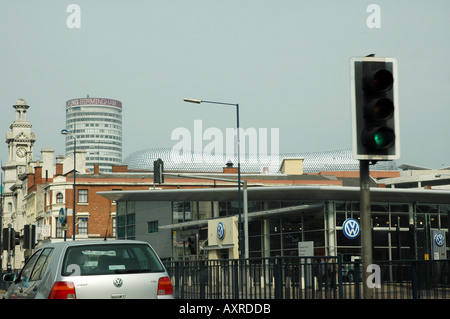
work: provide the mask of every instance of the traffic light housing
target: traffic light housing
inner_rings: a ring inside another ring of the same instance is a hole
[[[20,244],[20,232],[16,232],[13,228],[3,228],[2,232],[2,246],[3,250],[13,250],[15,246]]]
[[[188,237],[188,248],[191,255],[196,255],[197,251],[197,237],[194,235]]]
[[[35,225],[24,225],[24,245],[23,245],[25,249],[34,249],[35,247],[36,227]]]
[[[10,248],[10,233],[9,235],[10,228],[3,228],[2,233],[2,249],[5,250],[9,250]]]
[[[399,128],[397,62],[395,58],[362,57],[364,58],[351,58],[351,71],[352,109],[353,129],[352,133],[353,139],[353,158],[360,160],[367,160],[378,161],[399,159],[400,155],[400,141]]]
[[[154,173],[153,171],[154,177],[154,181],[155,185],[157,183],[159,184],[164,183],[164,174],[163,176],[164,168],[164,162],[159,158],[158,160],[154,161]]]
[[[20,232],[17,232],[12,229],[11,234],[11,249],[14,249],[15,246],[20,245]]]

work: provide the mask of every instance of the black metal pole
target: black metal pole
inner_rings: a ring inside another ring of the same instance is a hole
[[[1,172],[0,175],[0,272],[2,272],[3,267],[2,263],[3,247],[2,243],[3,229],[3,172]],[[2,162],[1,165],[0,169],[2,169]]]
[[[360,160],[360,203],[361,225],[362,262],[363,282],[363,299],[373,299],[373,288],[368,287],[367,282],[369,275],[367,272],[368,266],[372,264],[372,241],[371,218],[371,210],[370,206],[371,202],[370,194],[369,161],[367,160]]]
[[[239,104],[236,104],[237,126],[237,142],[238,164],[238,215],[239,237],[239,257],[242,258],[243,256],[243,252],[244,248],[242,242],[242,204],[241,183],[241,177],[240,156],[240,134],[239,129],[240,131],[239,118]]]
[[[75,136],[73,136],[74,142],[74,166],[73,179],[74,177],[73,186],[73,214],[72,212],[73,218],[73,240],[75,240],[75,230],[76,224],[75,220],[76,214],[75,212],[76,208],[76,140]]]

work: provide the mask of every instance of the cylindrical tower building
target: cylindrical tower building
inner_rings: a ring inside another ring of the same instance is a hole
[[[99,164],[100,171],[105,172],[111,172],[111,165],[120,165],[122,162],[122,102],[113,99],[103,98],[91,98],[88,94],[87,98],[77,98],[66,101],[66,129],[70,134],[66,134],[66,155],[73,155],[74,147],[74,142],[73,135],[76,139],[76,150],[86,150],[86,165],[88,169],[93,170],[94,164]]]

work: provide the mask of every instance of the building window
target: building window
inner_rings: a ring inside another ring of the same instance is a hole
[[[136,232],[135,223],[135,213],[129,213],[128,212],[126,220],[127,225],[126,236],[127,236],[126,239],[135,239]]]
[[[152,222],[148,222],[148,233],[154,233],[158,232],[158,221],[150,221]]]
[[[135,215],[135,210],[136,202],[128,202],[118,201],[117,218],[117,239],[135,239],[136,234]]]
[[[56,236],[57,238],[61,238],[64,237],[64,228],[63,230],[61,223],[60,225],[59,220],[56,224]]]
[[[88,233],[88,218],[83,218],[79,221],[78,226],[78,234],[81,235],[87,235]]]
[[[122,201],[119,201],[117,205],[117,218],[116,222],[117,232],[117,238],[120,239],[124,239],[125,237],[126,223],[126,202]]]
[[[192,220],[192,217],[191,202],[186,202],[179,201],[175,202],[172,202],[172,208],[173,222],[175,223],[188,221]]]
[[[78,192],[78,202],[81,203],[87,203],[88,201],[88,190],[86,189],[79,189]]]
[[[56,198],[56,203],[63,203],[63,194],[61,193],[57,193]]]

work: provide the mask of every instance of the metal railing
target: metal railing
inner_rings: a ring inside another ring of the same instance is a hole
[[[338,257],[277,257],[241,259],[170,261],[164,263],[171,278],[176,298],[181,299],[357,299],[362,298],[361,262],[343,262],[339,255]],[[374,281],[370,283],[374,290],[374,299],[442,299],[450,298],[450,260],[433,261],[411,260],[409,261],[397,261],[377,262],[377,270],[372,275]]]

